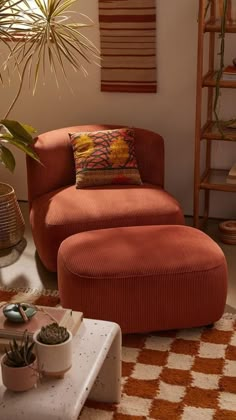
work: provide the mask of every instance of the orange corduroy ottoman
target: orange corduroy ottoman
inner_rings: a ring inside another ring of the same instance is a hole
[[[193,327],[210,324],[219,319],[223,313],[226,300],[227,288],[227,267],[224,255],[219,246],[209,237],[201,231],[190,227],[177,225],[163,225],[159,226],[140,226],[105,229],[83,232],[69,237],[63,241],[59,249],[58,258],[58,286],[62,306],[77,310],[83,311],[85,317],[96,319],[101,319],[117,322],[121,327],[123,333],[143,332]]]

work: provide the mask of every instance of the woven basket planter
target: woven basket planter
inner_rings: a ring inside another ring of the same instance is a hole
[[[13,187],[9,185],[4,183],[0,183],[0,250],[12,247],[18,243],[22,239],[25,229],[25,225],[23,217],[18,203],[16,197]]]

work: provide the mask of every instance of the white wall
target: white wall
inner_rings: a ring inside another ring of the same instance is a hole
[[[59,90],[56,88],[52,77],[47,77],[46,86],[41,86],[33,98],[25,83],[24,92],[10,117],[32,125],[38,129],[38,133],[52,129],[75,124],[100,123],[113,123],[137,126],[154,130],[160,133],[165,138],[166,162],[166,189],[174,195],[180,202],[186,214],[192,214],[193,202],[193,170],[194,148],[195,100],[197,44],[197,16],[198,0],[157,0],[157,50],[158,72],[158,94],[110,93],[100,92],[100,69],[95,66],[89,66],[89,76],[85,79],[82,74],[76,74],[70,69],[69,79],[74,89],[74,96],[62,82]],[[27,199],[24,156],[17,154],[17,167],[13,176],[3,168],[0,169],[0,179],[10,183],[15,187],[19,199]],[[211,215],[226,218],[235,217],[236,209],[236,194],[220,193],[213,193]],[[99,47],[98,10],[98,0],[80,0],[78,6],[80,11],[90,16],[96,25],[86,33]],[[229,145],[230,153],[221,145],[217,145],[217,153],[213,156],[216,161],[223,160],[223,166],[228,167],[236,160],[235,145]],[[10,87],[0,88],[1,96],[0,111],[2,116],[13,95],[15,85]],[[231,104],[236,103],[232,97]]]

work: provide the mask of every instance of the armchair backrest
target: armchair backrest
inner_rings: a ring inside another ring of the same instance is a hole
[[[86,125],[82,126],[75,126],[58,129],[41,134],[37,138],[34,147],[40,158],[41,164],[26,156],[27,171],[28,193],[29,203],[41,195],[60,188],[64,186],[75,184],[75,171],[72,147],[71,146],[68,133],[72,132],[95,131],[123,127],[116,125]],[[164,143],[163,139],[160,135],[149,130],[134,127],[135,133],[135,146],[137,159],[142,181],[163,187],[164,181]]]

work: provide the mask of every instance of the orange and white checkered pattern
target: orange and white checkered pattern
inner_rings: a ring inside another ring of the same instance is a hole
[[[120,404],[104,404],[92,402],[87,402],[79,418],[81,420],[139,420],[143,419],[152,420],[236,420],[236,325],[233,316],[225,316],[216,323],[213,328],[198,328],[145,335],[128,335],[123,337],[122,358],[122,396]]]

